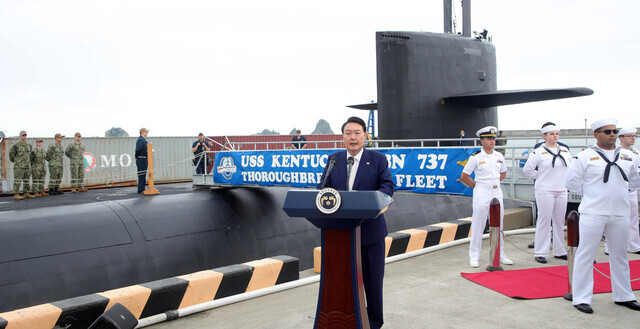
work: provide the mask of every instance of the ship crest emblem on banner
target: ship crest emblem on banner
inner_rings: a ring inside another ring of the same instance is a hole
[[[316,206],[319,211],[325,214],[332,214],[336,212],[340,208],[341,202],[341,197],[338,191],[332,188],[326,188],[319,191],[316,197]]]
[[[222,175],[225,179],[230,180],[235,172],[237,170],[232,157],[223,157],[220,161],[220,162],[217,168],[217,172]]]

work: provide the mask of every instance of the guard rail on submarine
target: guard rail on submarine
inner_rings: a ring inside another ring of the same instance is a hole
[[[534,180],[523,174],[522,169],[535,144],[544,141],[541,137],[507,137],[507,146],[496,146],[496,150],[504,150],[504,154],[507,161],[507,175],[501,183],[505,197],[521,200],[536,201],[533,188]],[[481,147],[479,138],[464,138],[469,146],[456,146],[460,139],[456,138],[444,138],[442,139],[417,139],[387,140],[375,139],[366,141],[365,146],[372,149],[417,148],[452,149],[468,149]],[[291,149],[291,141],[273,142],[257,142],[228,142],[221,146],[224,151],[246,151],[277,150]],[[584,136],[562,136],[561,141],[569,146],[571,154],[575,155],[580,151],[593,145],[595,141],[594,137]],[[195,186],[205,188],[219,186],[214,180],[211,174],[212,167],[210,166],[204,175],[193,175],[192,179]],[[342,141],[323,141],[307,141],[315,150],[324,147],[331,147],[337,149],[342,147]],[[570,203],[579,203],[582,196],[570,192],[568,198]],[[209,157],[214,157],[218,151],[211,151]]]

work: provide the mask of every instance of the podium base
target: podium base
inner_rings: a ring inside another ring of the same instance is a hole
[[[490,272],[495,271],[503,271],[503,268],[500,266],[487,266],[486,270]]]
[[[146,190],[142,192],[142,194],[147,195],[154,195],[159,194],[159,191],[157,189],[153,188],[147,188]]]

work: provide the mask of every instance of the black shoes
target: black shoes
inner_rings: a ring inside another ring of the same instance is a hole
[[[582,304],[578,304],[573,306],[576,308],[580,311],[584,313],[588,313],[589,314],[593,313],[593,310],[589,304],[584,303]]]
[[[615,304],[618,305],[624,306],[632,310],[640,311],[640,303],[639,303],[635,300],[630,300],[632,301],[618,302],[616,300]]]
[[[535,242],[532,242],[532,243],[528,245],[529,250],[530,249],[533,249],[535,246]]]
[[[547,262],[546,258],[542,256],[536,256],[535,259],[538,262],[544,264],[548,263]]]
[[[562,255],[560,256],[554,256],[554,258],[559,259],[568,260],[568,256],[566,255]]]
[[[608,256],[609,254],[609,253],[605,251],[604,254]]]

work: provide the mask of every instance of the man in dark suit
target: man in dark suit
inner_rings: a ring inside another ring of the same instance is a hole
[[[334,153],[328,157],[337,159],[335,166],[326,179],[325,187],[331,187],[337,190],[378,190],[392,197],[394,190],[394,185],[386,157],[381,153],[363,148],[366,138],[366,126],[364,121],[357,117],[351,117],[342,125],[343,140],[346,150]],[[371,328],[380,328],[383,324],[383,283],[385,260],[385,238],[388,233],[384,216],[382,215],[375,219],[365,221],[361,228],[361,252],[363,283],[366,296],[367,310]],[[350,157],[354,160],[352,165],[348,165]],[[321,182],[325,179],[326,167]],[[319,183],[318,188],[323,187]]]

